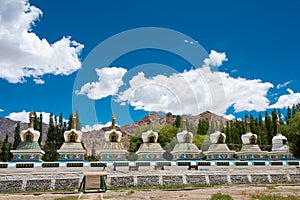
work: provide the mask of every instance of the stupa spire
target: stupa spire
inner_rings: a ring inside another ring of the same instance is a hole
[[[115,129],[115,116],[116,115],[112,114],[112,120],[111,129]]]
[[[71,129],[76,129],[76,115],[74,114],[72,114],[72,124]]]
[[[280,133],[280,123],[278,119],[276,121],[276,132],[277,134]]]
[[[149,126],[149,130],[152,130],[152,125],[151,127],[152,121],[150,114],[147,116],[147,122]]]
[[[182,131],[187,131],[187,121],[186,116],[182,116]]]
[[[247,115],[245,120],[246,122],[246,133],[247,133],[251,132],[250,123]]]
[[[28,128],[34,128],[34,122],[35,114],[32,110],[32,112],[30,112],[29,117],[29,121]]]

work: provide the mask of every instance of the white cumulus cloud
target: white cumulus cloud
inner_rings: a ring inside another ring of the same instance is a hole
[[[287,108],[288,106],[291,107],[295,104],[298,104],[300,101],[300,93],[296,93],[292,90],[289,88],[286,90],[290,93],[289,94],[285,94],[279,97],[276,103],[272,105],[269,106],[269,108]]]
[[[236,112],[253,110],[260,111],[264,110],[269,106],[269,101],[266,96],[267,92],[273,85],[267,82],[263,83],[260,79],[248,80],[244,78],[232,78],[228,73],[212,71],[210,67],[217,67],[221,66],[223,62],[227,60],[225,53],[219,53],[212,50],[209,58],[205,59],[204,65],[200,68],[190,70],[168,76],[162,75],[146,78],[143,72],[140,72],[129,81],[130,87],[119,94],[117,101],[122,102],[127,102],[136,109],[142,109],[146,111],[156,111],[171,112],[174,114],[198,114],[204,111],[209,110],[221,115],[224,115],[229,107],[233,106]]]
[[[86,125],[83,127],[82,127],[81,131],[83,132],[87,132],[97,130],[95,131],[100,130],[104,127],[109,127],[111,126],[111,122],[107,122],[106,124],[95,124],[91,126],[90,125]]]
[[[1,109],[0,108],[0,112],[3,112],[5,110]]]
[[[9,115],[5,117],[15,121],[20,121],[26,123],[30,122],[29,121],[29,114],[30,112],[24,110],[20,112],[13,112],[9,114]],[[49,122],[50,113],[44,112],[40,112],[36,112],[37,116],[38,116],[42,113],[43,117],[43,123],[44,123],[48,124]]]
[[[60,40],[50,44],[45,38],[41,39],[32,31],[32,27],[42,14],[42,11],[34,6],[31,6],[28,1],[14,0],[1,0],[0,5],[0,78],[4,79],[11,83],[21,83],[26,81],[26,78],[32,78],[38,84],[43,84],[42,76],[46,74],[61,75],[68,75],[76,71],[82,66],[78,56],[83,48],[83,45],[74,41],[69,37],[64,37]]]
[[[209,67],[207,66],[213,67],[217,67],[221,66],[224,61],[228,61],[228,57],[227,59],[225,52],[221,53],[218,52],[214,50],[211,50],[210,55],[209,53],[209,58],[204,59],[204,67]]]
[[[122,79],[122,77],[126,74],[127,70],[123,68],[111,67],[106,67],[104,68],[96,69],[96,72],[98,76],[98,81],[94,82],[90,82],[83,85],[80,90],[75,91],[77,95],[86,95],[91,99],[95,100],[107,97],[107,96],[114,95],[118,92],[120,85],[121,87],[124,83]]]

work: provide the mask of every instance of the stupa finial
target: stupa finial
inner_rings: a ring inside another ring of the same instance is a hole
[[[71,129],[76,129],[76,115],[74,114],[72,114],[72,124]]]
[[[280,133],[280,123],[278,118],[277,117],[276,124],[276,132],[277,134]]]
[[[182,129],[183,131],[187,131],[187,120],[185,115],[183,116],[182,117]]]
[[[111,129],[115,129],[115,116],[116,115],[112,114],[112,120]]]
[[[28,128],[34,128],[34,123],[35,113],[33,110],[31,113],[30,111],[29,117],[29,121]]]
[[[251,132],[249,118],[248,120],[248,116],[247,115],[245,120],[246,122],[246,131],[247,133]]]
[[[149,130],[152,130],[152,125],[151,127],[152,121],[150,114],[147,116],[147,122],[149,126]]]

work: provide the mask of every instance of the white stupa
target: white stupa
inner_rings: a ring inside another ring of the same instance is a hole
[[[21,131],[20,135],[21,141],[16,150],[12,150],[10,151],[13,155],[13,161],[41,161],[43,155],[44,155],[45,152],[43,150],[42,151],[38,142],[40,136],[40,132],[36,130],[34,130],[34,120],[35,114],[36,113],[32,112],[29,115],[29,120],[28,129]]]
[[[289,152],[289,148],[287,145],[287,138],[283,135],[280,132],[280,124],[278,119],[277,118],[276,125],[277,133],[272,139],[272,151],[268,153],[268,157],[273,160],[276,159],[293,159],[293,157],[291,153]]]
[[[244,134],[241,136],[242,142],[242,146],[241,151],[237,152],[238,159],[243,160],[263,159],[266,159],[267,151],[262,151],[257,143],[258,139],[257,135],[252,133],[250,129],[250,123],[248,119],[248,117],[246,117],[246,134]]]
[[[100,157],[100,160],[126,160],[127,150],[125,149],[124,148],[123,144],[121,143],[122,133],[121,131],[116,130],[115,123],[115,117],[116,116],[112,115],[112,119],[111,130],[105,132],[104,134],[105,142],[103,147],[98,153]]]
[[[73,113],[72,118],[72,125],[71,130],[67,131],[64,132],[64,141],[65,141],[57,152],[58,152],[59,156],[59,160],[84,160],[84,155],[86,151],[83,147],[81,143],[82,136],[82,132],[77,130],[76,129],[76,117]]]
[[[142,138],[143,142],[136,153],[138,156],[138,160],[164,160],[163,155],[165,151],[157,141],[158,139],[158,133],[153,131],[151,127],[151,122],[150,115],[148,115],[149,129],[149,130],[143,133],[142,134]]]
[[[226,136],[225,134],[220,132],[221,131],[217,131],[211,134],[210,135],[210,139],[211,143],[207,151],[204,152],[205,155],[207,160],[215,160],[230,159],[234,159],[233,156],[235,153],[235,151],[234,150],[230,150],[225,142],[226,140]]]
[[[184,131],[177,133],[177,139],[178,143],[175,146],[171,153],[173,156],[173,160],[183,160],[200,159],[200,156],[201,150],[199,150],[197,146],[193,143],[193,133],[187,131],[186,122],[186,118],[184,117],[183,116],[182,129]]]

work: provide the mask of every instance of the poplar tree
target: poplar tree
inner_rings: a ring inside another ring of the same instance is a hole
[[[20,134],[20,122],[18,122],[16,127],[15,130],[14,137],[13,150],[16,150],[19,145],[21,141]]]
[[[8,141],[8,136],[6,133],[6,137],[3,143],[1,150],[2,150],[1,155],[0,157],[3,162],[7,162],[7,161],[11,160],[12,156],[12,154],[10,152],[11,148],[11,144]]]
[[[45,155],[43,156],[43,160],[46,161],[54,161],[58,159],[57,149],[56,144],[55,125],[53,117],[53,116],[52,112],[49,117],[49,127],[48,129],[46,141],[44,147]]]

